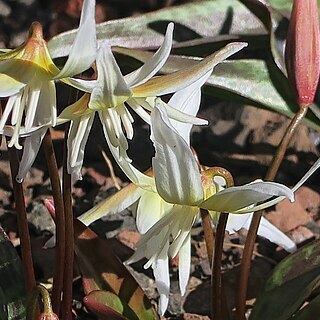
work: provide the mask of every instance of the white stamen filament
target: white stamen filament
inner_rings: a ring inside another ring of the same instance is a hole
[[[28,101],[27,106],[26,114],[25,125],[26,130],[28,130],[32,127],[36,113],[37,108],[40,94],[41,86],[41,85],[38,87],[34,88],[30,86],[30,92]]]
[[[8,117],[13,108],[14,105],[17,98],[18,97],[19,99],[19,95],[13,95],[15,96],[11,96],[8,100],[4,111],[0,121],[0,130],[1,132],[4,128],[5,123],[6,124]]]
[[[150,114],[135,101],[135,99],[131,99],[127,101],[127,102],[132,109],[148,124],[149,124],[150,126],[151,122]]]
[[[127,109],[124,105],[122,105],[118,107],[118,111],[124,127],[125,129],[127,138],[131,140],[133,137],[134,132],[133,129],[132,122],[133,124],[134,120],[131,115]]]

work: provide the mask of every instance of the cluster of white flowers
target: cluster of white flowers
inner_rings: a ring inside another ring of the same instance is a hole
[[[168,304],[170,286],[169,273],[169,259],[179,254],[179,277],[181,294],[185,293],[190,271],[191,245],[191,228],[199,216],[200,208],[208,210],[213,216],[221,212],[230,212],[226,231],[231,233],[243,228],[248,228],[254,211],[286,198],[294,201],[294,190],[278,183],[258,181],[241,186],[227,188],[213,179],[205,179],[190,148],[190,133],[192,125],[206,125],[207,121],[196,117],[200,105],[201,87],[212,73],[215,66],[246,46],[246,43],[232,43],[193,66],[168,75],[156,76],[169,56],[172,44],[173,22],[168,25],[162,46],[143,66],[124,77],[107,42],[97,48],[94,14],[95,0],[85,0],[79,28],[69,56],[63,68],[59,70],[50,57],[50,53],[42,36],[41,25],[33,23],[28,40],[19,48],[0,53],[0,97],[9,97],[0,121],[0,133],[11,137],[9,147],[21,148],[20,139],[25,137],[23,152],[17,180],[22,181],[32,165],[40,147],[43,136],[49,127],[71,121],[68,137],[68,172],[76,179],[80,179],[85,147],[96,111],[102,124],[106,140],[115,160],[135,186],[121,190],[118,194],[79,218],[87,225],[110,212],[120,211],[138,201],[136,216],[137,229],[143,234],[135,253],[127,263],[133,262],[145,257],[148,261],[145,267],[152,267],[160,296],[159,313],[164,314]],[[155,150],[155,155],[152,161],[153,176],[146,175],[135,168],[127,154],[128,142],[134,135],[132,110],[151,127],[151,137]],[[76,102],[65,109],[57,117],[55,81],[61,81],[82,91],[84,95]],[[263,218],[258,233],[290,251],[295,250],[295,244],[277,228]],[[72,77],[90,68],[94,62],[96,66],[96,80],[84,80]],[[304,182],[318,167],[318,162],[299,183]],[[173,94],[169,102],[163,102],[161,95]],[[275,196],[279,198],[260,206],[255,204],[266,201]]]

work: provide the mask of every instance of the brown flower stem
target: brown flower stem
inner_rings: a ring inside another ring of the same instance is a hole
[[[17,215],[17,221],[20,240],[21,246],[21,250],[23,267],[26,286],[27,295],[31,294],[36,285],[33,263],[31,246],[26,209],[25,206],[23,189],[22,184],[17,182],[16,178],[18,171],[18,165],[19,163],[17,151],[13,146],[12,148],[8,148],[8,155],[10,164],[13,187],[13,192],[14,196]]]
[[[73,217],[72,206],[71,181],[71,177],[67,170],[67,142],[65,138],[63,169],[63,198],[64,202],[65,222],[65,239],[66,243],[65,260],[64,278],[63,293],[63,297],[62,320],[72,320],[72,296],[73,274],[74,250],[74,240]],[[66,138],[68,134],[69,126],[67,124],[65,131],[65,136]]]
[[[200,209],[201,218],[202,222],[202,225],[204,233],[206,247],[208,256],[208,261],[209,259],[210,266],[212,266],[213,257],[214,239],[214,233],[212,227],[211,218],[208,211],[204,209]]]
[[[218,222],[216,229],[216,234],[214,250],[214,257],[212,267],[212,307],[211,313],[214,320],[224,320],[228,319],[228,310],[223,288],[221,270],[222,262],[223,246],[225,233],[228,217],[228,213],[221,213],[219,217]],[[218,175],[224,177],[226,181],[228,188],[234,185],[233,177],[226,169],[220,168],[216,168],[216,173],[213,175]]]
[[[56,231],[55,263],[55,270],[53,278],[53,282],[52,301],[53,309],[56,314],[59,314],[60,309],[62,286],[63,288],[63,281],[65,258],[65,225],[64,202],[62,196],[59,174],[55,155],[51,136],[50,129],[46,133],[43,142],[43,146],[46,158],[50,180],[51,182],[53,196],[56,216],[55,215]]]
[[[249,274],[251,263],[252,256],[253,252],[258,229],[262,215],[262,210],[253,215],[250,227],[248,233],[245,246],[244,248],[240,271],[239,286],[236,302],[236,320],[243,320],[247,318],[245,318],[246,306],[246,299],[248,283]],[[270,181],[274,180],[283,159],[288,146],[296,129],[300,124],[308,109],[308,105],[301,105],[299,110],[291,121],[282,139],[275,154],[266,176],[265,180]]]

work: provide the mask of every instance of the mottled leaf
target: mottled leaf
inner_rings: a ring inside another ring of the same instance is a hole
[[[305,246],[289,256],[278,264],[267,281],[264,288],[256,301],[251,315],[250,320],[255,320],[262,319],[267,320],[272,319],[283,320],[287,319],[295,313],[319,283],[320,271],[319,265],[320,259],[320,251],[319,240],[318,240],[306,246]]]
[[[109,242],[98,237],[94,232],[79,221],[75,219],[74,223],[75,233],[75,252],[82,276],[85,294],[89,295],[91,291],[100,290],[108,291],[118,296],[123,306],[123,315],[133,320],[138,319],[158,319],[158,317],[149,301],[141,288],[113,251]]]
[[[259,295],[253,307],[249,320],[286,320],[298,310],[314,289],[314,288],[318,286],[320,281],[320,267],[298,276],[270,290],[264,290],[262,294]]]
[[[273,62],[269,63],[263,60],[229,60],[219,64],[215,68],[212,75],[208,80],[206,84],[205,92],[223,99],[235,101],[271,110],[285,115],[289,117],[293,117],[298,108],[294,101],[291,89],[287,80],[281,71],[277,68]],[[195,57],[176,56],[172,55],[161,70],[164,73],[170,73],[195,64],[199,62],[201,58]],[[142,62],[144,62],[153,54],[146,51],[116,47],[114,50],[119,53],[129,56]],[[308,117],[303,121],[309,126],[315,129],[320,129],[320,124],[318,120],[309,113]]]
[[[171,21],[175,22],[174,41],[179,42],[207,37],[220,37],[224,35],[230,36],[262,34],[266,34],[266,30],[260,21],[242,4],[236,0],[218,0],[201,1],[168,8],[138,16],[105,22],[97,26],[97,36],[100,43],[106,40],[113,46],[123,46],[135,48],[142,48],[159,47],[163,40],[166,26]],[[56,36],[50,40],[48,44],[53,58],[63,57],[68,55],[76,33],[76,29]]]
[[[106,320],[112,319],[115,320],[125,320],[129,318],[123,316],[124,307],[121,301],[118,296],[110,292],[105,291],[101,290],[97,290],[95,291],[91,291],[83,300],[87,308],[97,315],[99,319]]]
[[[0,226],[0,319],[11,320],[19,320],[25,318],[25,292],[23,272],[21,261],[15,249]]]

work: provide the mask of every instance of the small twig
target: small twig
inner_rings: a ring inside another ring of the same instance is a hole
[[[118,182],[115,174],[114,171],[112,164],[109,158],[104,151],[100,148],[102,155],[108,167],[110,174],[110,176],[117,190],[121,190],[121,187]]]
[[[262,210],[253,215],[250,227],[248,233],[242,259],[240,273],[239,284],[239,288],[237,297],[236,302],[236,320],[245,320],[246,304],[246,299],[248,283],[249,273],[251,264],[252,254],[253,251],[258,229],[262,215]],[[304,117],[308,109],[308,105],[302,105],[299,110],[291,121],[288,127],[276,152],[272,162],[266,175],[266,181],[272,181],[275,177],[283,159],[288,146],[296,129],[299,125]]]
[[[63,285],[63,281],[65,258],[65,223],[64,204],[62,196],[59,174],[55,155],[51,136],[50,129],[46,133],[46,134],[43,140],[43,145],[47,163],[51,183],[54,202],[55,209],[56,237],[55,260],[55,270],[53,280],[53,286],[52,299],[53,309],[56,314],[59,314],[60,311],[61,295]]]
[[[30,295],[36,286],[33,264],[31,245],[27,216],[24,199],[22,184],[17,182],[16,178],[18,171],[18,167],[19,163],[17,151],[13,146],[12,148],[8,148],[8,153],[11,171],[12,180],[13,186],[13,190],[16,208],[18,228],[21,245],[21,250],[23,267],[26,284],[27,295]]]
[[[63,297],[62,320],[72,320],[72,296],[73,274],[74,250],[74,241],[73,218],[72,205],[71,182],[71,177],[67,170],[67,141],[65,140],[64,152],[63,171],[63,198],[64,202],[65,222],[65,239],[66,243],[65,258],[64,281],[63,286]],[[66,137],[69,129],[69,125],[67,125],[65,129]]]

